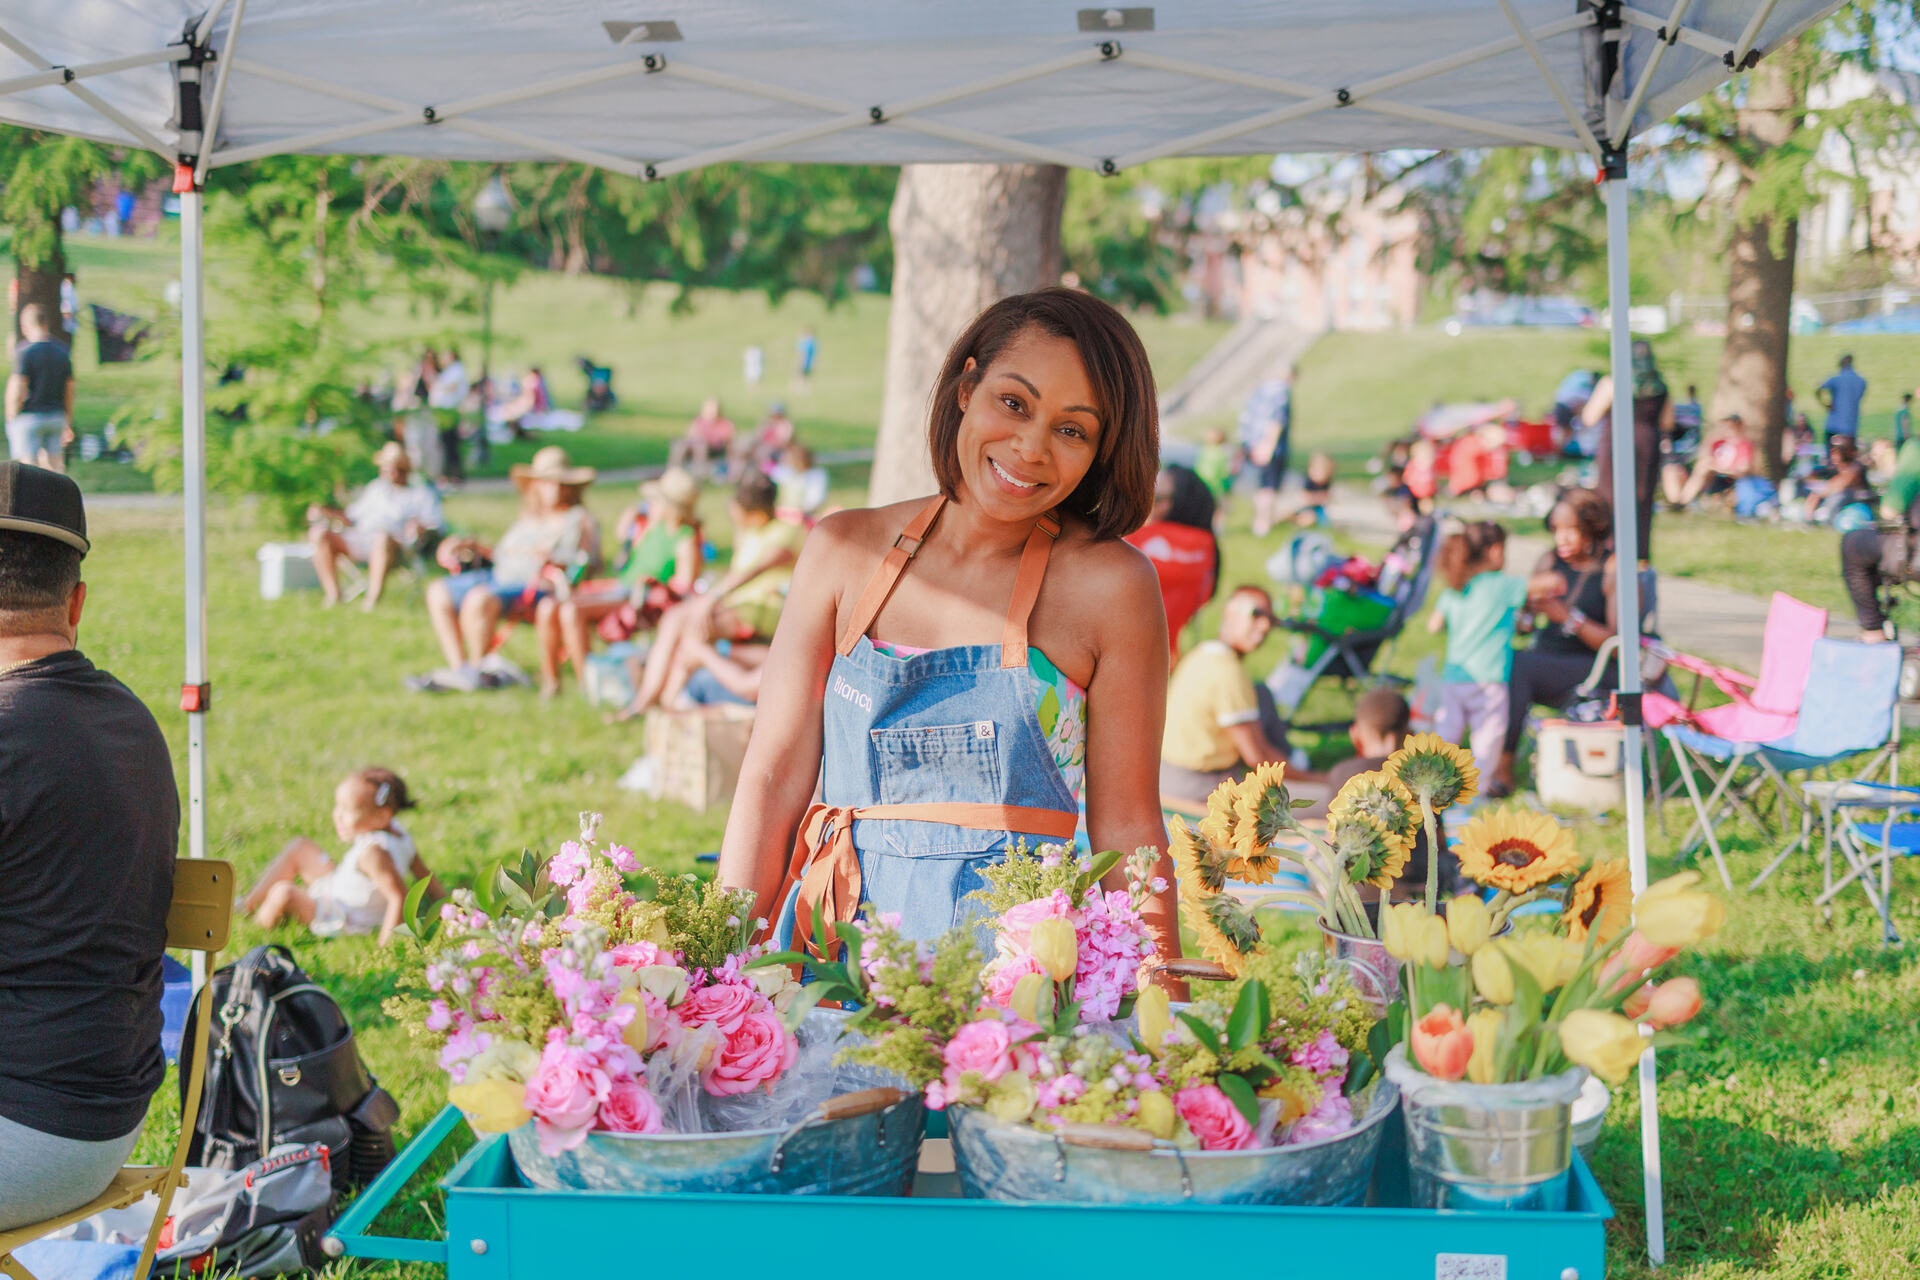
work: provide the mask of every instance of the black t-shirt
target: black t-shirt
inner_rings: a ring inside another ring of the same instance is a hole
[[[0,1117],[54,1136],[97,1142],[117,1138],[137,1129],[165,1072],[160,1037],[161,962],[178,839],[179,805],[168,748],[153,716],[131,691],[72,649],[0,675]]]
[[[25,379],[28,393],[21,409],[23,413],[64,413],[66,406],[66,388],[72,377],[72,367],[68,351],[59,344],[49,341],[39,341],[17,348],[13,370]]]

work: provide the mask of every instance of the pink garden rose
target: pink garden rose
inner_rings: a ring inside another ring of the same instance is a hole
[[[691,993],[674,1011],[679,1019],[688,1026],[710,1023],[730,1038],[750,1015],[770,1007],[767,1001],[751,985],[741,982],[722,982],[709,985]]]
[[[998,946],[1004,955],[1024,954],[1029,950],[1033,926],[1042,920],[1054,918],[1072,918],[1073,912],[1065,891],[1057,891],[1049,896],[1016,905],[1002,914],[998,921]]]
[[[1045,970],[1031,954],[1023,953],[1004,959],[986,974],[987,995],[993,1003],[1004,1009],[1010,1009],[1014,990],[1020,979],[1030,974],[1045,975]]]
[[[661,1112],[657,1102],[642,1082],[630,1079],[612,1081],[607,1097],[599,1107],[597,1129],[617,1133],[659,1133],[663,1127]]]
[[[556,1037],[545,1045],[536,1074],[526,1087],[522,1103],[538,1120],[542,1150],[551,1155],[578,1145],[592,1124],[610,1083],[591,1053]]]
[[[797,1041],[786,1029],[779,1017],[770,1011],[759,1011],[746,1014],[726,1037],[721,1049],[702,1076],[702,1085],[711,1096],[725,1096],[745,1093],[764,1083],[773,1081],[794,1064],[797,1057]]]
[[[975,1072],[987,1083],[998,1080],[1012,1065],[1010,1054],[1011,1038],[1007,1024],[995,1017],[964,1024],[945,1047],[944,1056],[950,1088],[962,1073]]]
[[[1251,1145],[1252,1129],[1245,1117],[1220,1089],[1212,1085],[1188,1085],[1175,1095],[1175,1108],[1199,1141],[1203,1150],[1245,1150]]]

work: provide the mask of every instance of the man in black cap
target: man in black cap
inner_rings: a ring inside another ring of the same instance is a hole
[[[103,1191],[132,1150],[164,1071],[160,1037],[161,960],[178,838],[179,804],[167,745],[151,713],[124,685],[91,664],[74,645],[87,593],[80,567],[89,546],[80,491],[66,476],[15,461],[0,464],[0,1230],[43,1219],[86,1203]]]

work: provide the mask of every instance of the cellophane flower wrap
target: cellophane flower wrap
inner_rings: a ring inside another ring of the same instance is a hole
[[[693,879],[650,873],[628,847],[598,842],[599,816],[583,815],[580,835],[543,862],[529,853],[430,909],[412,899],[412,931],[422,947],[424,992],[390,998],[385,1009],[436,1050],[450,1081],[449,1098],[482,1131],[507,1131],[531,1121],[548,1155],[576,1147],[594,1130],[616,1133],[697,1131],[703,1126],[699,1095],[720,1099],[771,1087],[795,1062],[799,1044],[781,1016],[800,988],[783,968],[752,967],[750,895]]]

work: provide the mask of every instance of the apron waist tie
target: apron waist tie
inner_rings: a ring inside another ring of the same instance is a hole
[[[795,950],[814,944],[814,952],[824,957],[834,948],[834,924],[853,921],[860,908],[863,891],[862,874],[852,836],[853,822],[866,818],[932,822],[971,830],[1031,833],[1065,841],[1074,837],[1079,815],[1056,809],[967,802],[928,802],[908,804],[833,807],[816,803],[807,812],[798,834],[787,877],[787,886],[799,885],[793,932]],[[823,916],[829,937],[825,941],[811,938],[816,906]]]

